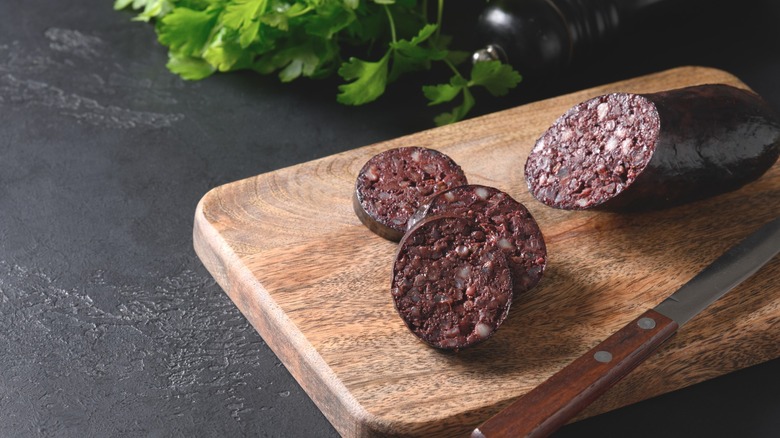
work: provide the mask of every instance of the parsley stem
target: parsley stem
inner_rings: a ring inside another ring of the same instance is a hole
[[[438,41],[440,35],[440,31],[442,26],[443,16],[444,0],[438,0],[437,19],[437,23],[436,21],[437,27],[435,33],[435,39]]]
[[[390,27],[391,33],[391,38],[393,43],[397,43],[397,38],[395,25],[393,17],[387,5],[384,5],[384,8],[387,15]]]
[[[442,61],[451,69],[456,76],[465,79],[460,72],[450,60],[446,58],[445,57]]]
[[[300,16],[305,14],[313,10],[314,8],[310,5],[305,8],[293,14],[288,15],[288,18],[292,18]]]

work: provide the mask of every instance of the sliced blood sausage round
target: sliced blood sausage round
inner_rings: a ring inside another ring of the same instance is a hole
[[[464,185],[447,190],[432,197],[413,215],[409,222],[410,228],[426,217],[441,215],[449,215],[465,217],[476,221],[487,232],[487,239],[493,242],[504,251],[511,268],[515,296],[534,287],[542,277],[547,258],[546,247],[542,234],[536,222],[526,207],[499,189],[481,185]]]
[[[427,198],[444,190],[468,183],[464,172],[450,157],[438,151],[421,147],[402,147],[381,152],[366,162],[357,177],[353,206],[362,223],[375,233],[390,240],[398,241],[407,229],[407,221]]]
[[[537,141],[525,164],[525,176],[529,189],[535,198],[552,207],[575,210],[597,207],[609,210],[640,210],[669,207],[709,197],[739,188],[763,175],[777,160],[780,153],[780,120],[766,102],[753,92],[721,84],[712,84],[684,88],[651,94],[616,93],[599,96],[576,105],[560,117]]]
[[[512,302],[512,280],[508,262],[502,250],[493,242],[486,240],[486,231],[474,221],[463,217],[437,216],[424,219],[409,231],[400,242],[393,268],[391,291],[396,310],[412,332],[426,343],[437,348],[457,350],[480,342],[490,337],[498,328],[506,317]]]

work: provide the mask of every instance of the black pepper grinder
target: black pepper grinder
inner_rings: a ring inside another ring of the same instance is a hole
[[[653,23],[660,33],[668,19],[691,13],[698,7],[706,7],[704,0],[491,0],[478,18],[476,37],[479,49],[473,53],[473,61],[500,60],[511,65],[526,77],[537,77],[561,72],[565,68],[586,57],[602,46],[614,40],[624,31],[637,26],[646,27]]]

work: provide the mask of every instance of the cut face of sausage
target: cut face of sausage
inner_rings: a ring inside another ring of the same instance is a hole
[[[465,175],[460,167],[448,156],[435,150],[419,147],[405,147],[385,151],[372,157],[363,167],[358,175],[353,205],[357,215],[366,226],[377,234],[390,240],[398,241],[407,229],[407,221],[423,202],[436,193],[467,183]]]
[[[631,211],[664,208],[702,199],[737,189],[763,175],[777,160],[780,153],[780,119],[761,97],[750,91],[720,84],[709,84],[643,95],[619,93],[600,96],[577,105],[565,113],[539,138],[526,162],[525,175],[529,190],[535,198],[552,207],[574,210],[597,208],[616,211]]]
[[[436,216],[424,220],[411,229],[401,240],[394,265],[391,292],[396,309],[410,330],[423,341],[436,348],[456,350],[473,345],[490,337],[505,319],[512,301],[512,282],[509,265],[503,251],[494,243],[487,240],[485,230],[473,221],[462,217]]]
[[[599,204],[617,195],[631,185],[648,163],[655,149],[660,127],[660,119],[653,103],[638,94],[617,93],[601,96],[584,102],[572,108],[554,123],[535,144],[526,164],[526,179],[533,196],[547,205],[565,209],[585,209]]]
[[[545,242],[537,223],[526,208],[507,194],[495,188],[481,185],[465,185],[450,189],[434,196],[418,210],[409,222],[410,227],[427,217],[442,215],[450,215],[468,218],[477,222],[487,233],[486,239],[494,243],[503,250],[510,264],[515,296],[534,287],[542,277],[547,257]]]

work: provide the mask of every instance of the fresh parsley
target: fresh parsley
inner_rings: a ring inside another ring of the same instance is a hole
[[[132,9],[137,11],[136,20],[154,23],[159,42],[169,49],[168,69],[188,80],[203,79],[217,72],[247,69],[263,74],[277,74],[281,81],[289,82],[302,77],[317,78],[338,75],[346,82],[338,87],[337,102],[349,105],[363,105],[381,97],[389,85],[404,75],[431,69],[435,65],[443,66],[453,74],[447,83],[422,87],[430,106],[450,103],[461,97],[461,102],[434,119],[438,125],[455,122],[466,117],[476,102],[471,90],[481,86],[494,96],[504,96],[521,81],[521,76],[509,66],[496,61],[469,64],[467,54],[448,47],[450,38],[441,32],[444,0],[437,0],[436,16],[429,19],[425,0],[114,0],[114,9]],[[462,70],[470,70],[465,77]]]

